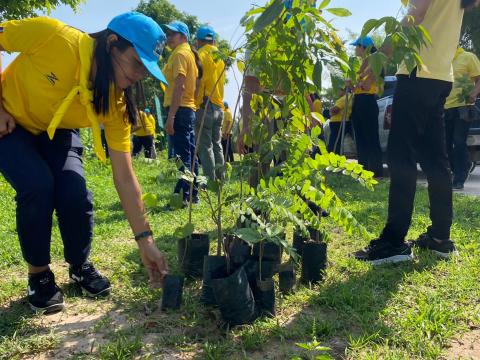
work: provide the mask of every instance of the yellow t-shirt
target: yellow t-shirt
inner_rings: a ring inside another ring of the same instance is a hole
[[[464,12],[460,5],[461,0],[432,0],[425,17],[421,25],[426,29],[432,40],[432,44],[422,47],[419,54],[423,62],[422,68],[417,71],[417,77],[453,82],[453,74],[452,63],[457,47],[459,41],[463,16]],[[402,63],[397,74],[402,75],[410,75],[404,63]]]
[[[313,111],[317,113],[322,114],[323,112],[323,105],[320,99],[315,99],[313,102]]]
[[[224,112],[224,116],[222,126],[222,136],[225,137],[231,133],[233,125],[233,117],[231,112],[230,109],[225,109]]]
[[[83,74],[80,70],[80,42],[86,42],[88,48],[92,50],[92,55],[89,59],[91,64],[95,40],[86,34],[67,25],[57,20],[45,17],[40,17],[31,19],[8,21],[0,25],[3,29],[0,33],[0,45],[7,51],[21,53],[2,73],[2,100],[4,108],[13,116],[18,124],[30,132],[36,135],[46,131],[49,126],[56,111],[73,88],[79,84],[81,76],[89,77],[91,73]],[[110,95],[111,109],[107,116],[98,115],[98,122],[104,125],[106,138],[110,149],[122,152],[130,152],[130,127],[125,117],[125,105],[123,96],[121,92],[116,92],[112,85],[112,91]],[[68,129],[87,128],[92,126],[87,115],[87,109],[80,101],[80,96],[76,95],[66,111],[57,128]]]
[[[344,116],[345,108],[346,95],[344,95],[335,102],[334,106],[340,109],[340,111],[338,114],[331,116],[330,121],[331,122],[340,122],[342,121]],[[349,121],[352,111],[353,101],[353,97],[349,95],[348,102],[348,108],[347,112],[346,121]]]
[[[188,43],[183,43],[177,46],[172,52],[163,70],[163,72],[169,85],[166,89],[164,99],[164,106],[167,107],[171,106],[174,87],[174,83],[179,75],[183,75],[186,77],[185,81],[183,94],[180,104],[181,107],[188,107],[195,110],[195,96],[196,82],[198,75],[198,69],[196,65],[194,55]]]
[[[204,97],[210,97],[211,102],[223,109],[223,100],[225,77],[223,70],[225,65],[222,59],[215,61],[214,57],[214,53],[218,51],[216,47],[207,43],[199,49],[198,52],[203,68],[203,75],[200,83],[200,87],[195,102],[197,109],[200,107],[203,102]],[[219,76],[221,80],[218,80]]]
[[[136,131],[135,131],[134,135],[139,136],[154,136],[156,132],[156,124],[155,119],[152,114],[148,114],[148,116],[145,112],[141,111],[140,112],[140,121],[139,125],[141,125],[141,127]]]
[[[477,56],[473,53],[464,51],[462,48],[458,48],[453,62],[454,81],[453,88],[449,96],[446,101],[445,109],[455,108],[474,104],[466,104],[466,102],[461,102],[457,99],[462,92],[462,88],[456,87],[456,81],[460,79],[465,76],[467,76],[472,79],[480,76],[480,62]]]

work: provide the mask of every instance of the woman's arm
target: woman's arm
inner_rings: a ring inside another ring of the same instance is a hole
[[[115,186],[128,221],[134,234],[137,235],[150,230],[150,227],[145,212],[143,201],[141,199],[141,189],[133,169],[130,153],[125,153],[109,149],[110,154],[114,181]],[[142,261],[148,272],[151,284],[155,286],[161,285],[164,277],[168,272],[168,265],[163,255],[158,249],[155,244],[152,236],[146,236],[137,241],[139,248]]]

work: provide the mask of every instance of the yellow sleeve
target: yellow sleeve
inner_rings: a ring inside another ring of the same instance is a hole
[[[473,78],[480,76],[480,61],[476,55],[472,53],[470,57],[469,64],[469,75],[472,79]]]
[[[313,103],[314,112],[316,112],[322,114],[323,110],[323,106],[320,100],[316,99]]]
[[[149,120],[152,128],[153,130],[153,135],[157,134],[156,133],[156,121],[153,115],[150,114],[148,117]]]
[[[174,56],[173,63],[173,79],[177,79],[179,75],[182,75],[187,76],[188,68],[188,60],[185,55],[180,52]]]
[[[342,112],[344,110],[345,106],[345,100],[346,100],[345,96],[343,96],[337,100],[335,104],[335,107],[339,108]]]
[[[57,20],[46,17],[37,17],[29,19],[8,21],[0,24],[0,45],[5,50],[9,52],[17,52],[30,54],[33,53],[45,44],[51,37],[65,26],[65,24]]]
[[[131,126],[128,122],[126,118],[126,106],[122,98],[121,100],[117,100],[117,109],[110,114],[106,116],[104,122],[105,134],[108,145],[110,149],[121,152],[128,153],[131,151],[131,142],[130,138],[131,132]]]

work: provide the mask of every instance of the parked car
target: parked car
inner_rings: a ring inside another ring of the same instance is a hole
[[[391,125],[393,97],[397,81],[396,76],[387,76],[385,79],[384,91],[377,101],[379,109],[379,116],[378,120],[379,124],[379,136],[381,148],[383,153],[386,154],[389,133]],[[467,144],[473,164],[480,162],[480,118],[472,123],[467,140]],[[348,157],[356,158],[356,150],[354,140],[347,136],[344,142],[344,154]],[[327,144],[330,133],[329,128],[329,121],[327,121],[324,126],[324,133]],[[480,114],[480,97],[475,104]],[[385,155],[383,159],[387,159]]]

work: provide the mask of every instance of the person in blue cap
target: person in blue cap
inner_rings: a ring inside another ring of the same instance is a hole
[[[195,104],[197,109],[196,117],[195,132],[198,139],[198,153],[202,166],[204,175],[213,180],[224,178],[224,157],[223,153],[221,131],[224,114],[223,109],[224,103],[225,65],[223,61],[214,55],[219,51],[215,44],[216,33],[212,27],[208,25],[204,25],[199,28],[196,34],[198,54],[203,67],[203,75],[198,87]],[[199,131],[203,121],[203,126],[201,132]]]
[[[200,74],[196,59],[196,55],[192,50],[189,44],[190,34],[188,27],[184,22],[174,21],[165,26],[167,37],[167,44],[172,51],[163,70],[169,84],[165,90],[164,105],[167,112],[166,133],[171,136],[175,154],[182,160],[184,167],[198,174],[198,162],[194,159],[195,145],[194,125],[195,121],[195,92]],[[185,207],[190,198],[190,183],[181,177],[175,187],[174,192],[182,195]],[[195,180],[192,197],[194,203],[198,203],[198,188]],[[181,171],[185,170],[182,166]]]
[[[162,82],[167,82],[157,63],[166,39],[165,34],[154,20],[140,13],[130,12],[115,17],[104,31],[93,34],[84,33],[55,19],[45,17],[8,21],[0,25],[0,50],[21,53],[2,74],[0,109],[0,172],[16,192],[17,212],[17,230],[24,259],[28,265],[28,302],[33,311],[54,312],[64,308],[63,295],[49,266],[53,213],[56,213],[64,248],[64,257],[69,266],[69,277],[90,297],[104,296],[110,293],[111,283],[88,261],[93,235],[93,207],[92,194],[87,189],[82,157],[83,148],[77,128],[92,128],[95,152],[102,161],[106,159],[101,140],[100,124],[104,127],[110,155],[114,182],[121,202],[139,248],[141,260],[147,269],[151,283],[161,283],[168,270],[166,260],[155,244],[141,197],[142,192],[132,167],[130,144],[130,128],[138,122],[138,111],[133,95],[135,85],[149,73]]]
[[[355,54],[363,61],[360,69],[358,82],[353,89],[354,95],[351,119],[355,135],[358,161],[367,170],[374,172],[376,178],[383,178],[383,167],[382,154],[379,137],[379,133],[378,120],[379,110],[377,102],[378,91],[377,80],[373,73],[369,72],[364,76],[368,65],[367,56],[377,51],[373,40],[370,36],[359,37],[359,38],[350,45],[355,46]]]

